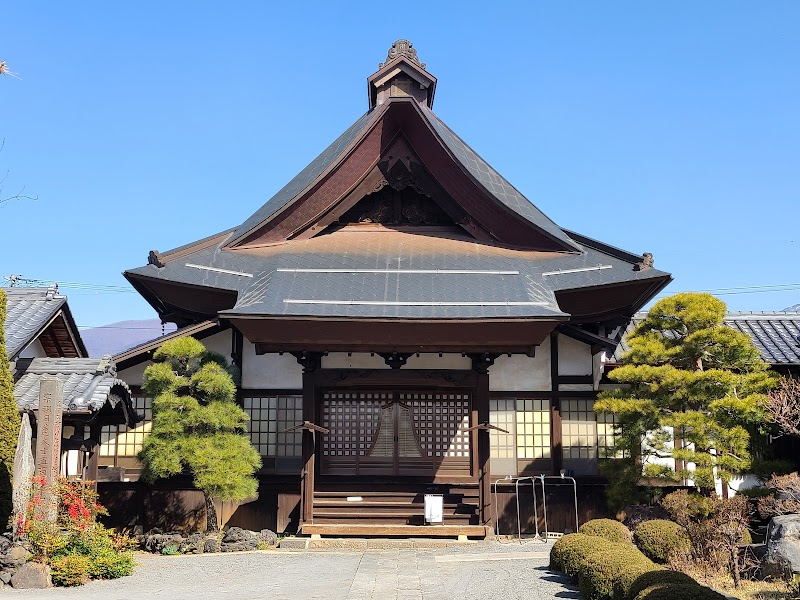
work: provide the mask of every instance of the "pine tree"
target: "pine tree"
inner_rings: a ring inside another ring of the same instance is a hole
[[[5,291],[0,288],[0,530],[5,528],[11,515],[12,509],[12,480],[14,459],[21,420],[14,396],[14,387],[5,342],[5,322],[7,299]]]
[[[153,400],[152,432],[146,437],[139,457],[143,461],[145,479],[151,481],[187,472],[192,475],[194,486],[205,494],[209,530],[217,530],[217,520],[212,498],[223,500],[242,500],[256,495],[258,483],[253,473],[262,465],[259,454],[251,445],[246,432],[247,415],[235,402],[236,386],[228,371],[226,359],[208,350],[198,341],[188,336],[166,342],[154,353],[153,362],[144,372],[143,389]]]
[[[595,407],[596,412],[614,413],[618,427],[616,450],[622,458],[616,469],[635,474],[634,482],[641,476],[680,477],[693,480],[700,489],[714,489],[716,475],[726,487],[733,473],[745,472],[751,465],[751,438],[765,430],[768,420],[765,410],[768,400],[766,393],[775,383],[775,378],[747,335],[723,325],[726,305],[711,295],[683,293],[658,301],[628,338],[630,350],[623,358],[622,365],[609,373],[610,380],[624,385],[618,389],[601,392]],[[683,468],[677,473],[652,461],[656,456],[695,464],[693,471]],[[611,482],[611,495],[620,498],[630,491],[632,478]],[[624,485],[627,480],[628,490],[616,489]]]

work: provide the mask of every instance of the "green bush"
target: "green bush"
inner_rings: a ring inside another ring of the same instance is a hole
[[[649,558],[658,563],[667,563],[671,557],[680,554],[687,554],[691,552],[691,543],[685,529],[676,523],[668,520],[658,519],[643,522],[634,530],[634,541],[640,550]]]
[[[127,576],[132,574],[135,564],[134,558],[132,552],[117,552],[113,550],[109,550],[91,556],[91,564],[89,570],[90,576],[94,579],[114,579]]]
[[[581,592],[586,600],[600,600],[608,598],[626,598],[623,583],[626,574],[632,571],[642,573],[657,567],[632,545],[627,543],[611,543],[614,548],[601,547],[588,551],[583,555],[578,568],[578,582]]]
[[[634,600],[725,600],[726,597],[719,593],[695,583],[693,584],[670,584],[660,587],[653,587],[643,590]]]
[[[634,579],[629,586],[627,597],[635,600],[645,590],[651,590],[667,586],[682,585],[696,585],[696,582],[689,576],[681,572],[662,568],[642,574]]]
[[[578,574],[578,567],[584,554],[597,548],[604,548],[610,551],[611,543],[604,539],[579,533],[575,533],[566,535],[558,539],[551,550],[550,557],[550,568],[556,570],[562,571],[568,575],[576,578]]]
[[[562,537],[553,546],[550,557],[551,568],[559,570],[576,579],[585,600],[660,600],[668,596],[654,595],[663,589],[670,590],[669,600],[718,600],[721,596],[697,583],[690,577],[682,573],[668,570],[654,563],[632,544],[625,542],[612,542],[600,537],[577,533]]]
[[[164,546],[161,550],[161,555],[177,555],[180,553],[178,545],[171,544],[171,545]]]
[[[595,519],[587,522],[580,526],[578,531],[583,534],[600,537],[612,542],[625,543],[630,543],[632,538],[631,534],[627,527],[620,522],[610,519]]]
[[[88,556],[76,555],[67,555],[52,560],[50,564],[51,568],[51,576],[53,583],[57,586],[63,586],[67,587],[83,585],[90,577],[90,560]]]

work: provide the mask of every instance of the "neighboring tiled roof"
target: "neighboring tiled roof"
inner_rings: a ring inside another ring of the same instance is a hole
[[[7,296],[7,309],[5,322],[6,346],[11,361],[37,337],[57,315],[66,302],[66,298],[58,293],[56,288],[4,288]]]
[[[217,321],[213,321],[209,320],[194,324],[178,329],[173,332],[145,342],[119,353],[114,355],[112,359],[121,371],[131,366],[150,359],[153,351],[167,341],[186,336],[191,336],[200,339],[209,334],[215,332],[209,331],[215,328],[222,329]]]
[[[19,361],[16,366],[22,373],[17,373],[14,391],[17,404],[20,410],[36,410],[38,406],[41,377],[47,375],[58,378],[64,385],[63,411],[98,411],[109,401],[114,408],[121,401],[130,403],[130,390],[127,384],[116,377],[116,369],[113,362],[107,357],[102,359],[40,358]],[[135,412],[126,410],[126,414],[130,414],[135,424]]]
[[[772,365],[800,365],[800,312],[782,312],[729,312],[724,320],[725,325],[749,335],[760,352],[763,359]],[[639,312],[634,317],[625,332],[621,341],[609,362],[618,363],[624,353],[628,351],[627,336],[645,317],[647,313]]]

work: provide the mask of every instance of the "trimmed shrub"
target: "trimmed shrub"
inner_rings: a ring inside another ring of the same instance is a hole
[[[691,553],[691,543],[685,528],[672,521],[659,519],[642,522],[634,531],[634,541],[640,550],[649,558],[658,563],[667,563],[672,556]]]
[[[127,576],[132,574],[135,564],[134,558],[132,552],[117,552],[113,550],[109,550],[91,556],[91,564],[89,570],[90,576],[94,579],[114,579]]]
[[[693,584],[671,584],[660,587],[653,587],[643,590],[634,600],[725,600],[726,597],[719,593],[695,583]]]
[[[89,556],[75,555],[66,555],[51,561],[51,576],[53,583],[57,586],[62,586],[69,587],[81,585],[89,580],[90,560]]]
[[[646,590],[652,591],[657,588],[679,585],[697,585],[694,579],[684,573],[663,568],[658,569],[642,574],[634,579],[629,586],[626,598],[634,599],[638,598],[641,593]]]
[[[611,548],[611,543],[604,539],[579,533],[575,533],[566,535],[558,539],[551,550],[550,557],[550,568],[556,570],[562,571],[572,577],[577,577],[578,573],[578,568],[583,555],[598,548],[603,548],[609,552]]]
[[[622,598],[626,597],[622,588],[623,579],[625,574],[632,570],[642,573],[657,567],[632,545],[627,543],[610,543],[614,548],[602,547],[596,548],[584,554],[578,568],[578,582],[580,590],[586,600],[600,600],[608,598]]]
[[[649,559],[633,544],[612,542],[600,537],[577,533],[562,537],[554,545],[551,551],[551,568],[559,570],[576,579],[585,600],[664,600],[719,600],[722,596],[700,585],[687,575],[658,566]],[[662,590],[667,590],[668,595],[662,595]]]
[[[630,543],[632,539],[631,533],[626,526],[619,522],[611,519],[595,519],[587,522],[580,526],[578,531],[583,534],[600,537],[612,542],[623,543]]]

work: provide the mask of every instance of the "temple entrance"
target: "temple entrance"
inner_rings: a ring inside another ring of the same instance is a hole
[[[320,473],[324,475],[391,476],[469,476],[471,468],[470,434],[468,430],[470,410],[470,394],[466,392],[416,391],[400,392],[383,390],[333,391],[323,391],[321,410],[322,426],[331,431],[322,437],[320,444]]]

